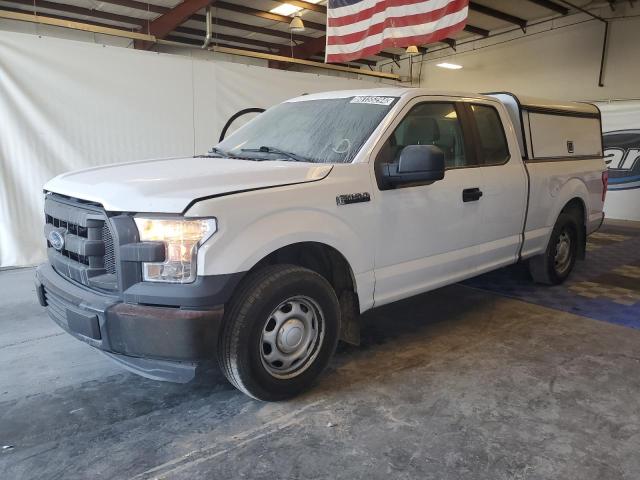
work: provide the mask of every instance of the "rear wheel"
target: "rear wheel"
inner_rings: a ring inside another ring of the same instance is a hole
[[[339,304],[333,289],[324,277],[308,269],[290,265],[273,265],[250,274],[239,288],[228,308],[218,350],[220,367],[230,382],[244,393],[257,399],[271,401],[289,398],[308,388],[328,364],[337,344],[340,320]]]
[[[578,222],[574,216],[566,213],[560,213],[553,230],[545,253],[529,259],[529,269],[534,282],[552,285],[560,284],[565,281],[571,272],[574,266],[578,249]]]

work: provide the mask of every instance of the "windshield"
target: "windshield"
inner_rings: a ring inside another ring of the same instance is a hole
[[[307,161],[317,163],[348,163],[352,161],[362,146],[389,111],[398,97],[355,96],[344,98],[307,100],[283,103],[270,108],[216,146],[211,152],[223,156],[261,160],[278,160]]]

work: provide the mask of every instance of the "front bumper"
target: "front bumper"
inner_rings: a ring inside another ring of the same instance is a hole
[[[119,297],[99,293],[77,285],[62,277],[48,264],[42,264],[36,270],[36,290],[40,304],[46,307],[51,318],[66,331],[77,338],[104,352],[126,367],[150,378],[183,382],[194,378],[196,363],[214,356],[224,312],[223,305],[192,309],[123,303]]]

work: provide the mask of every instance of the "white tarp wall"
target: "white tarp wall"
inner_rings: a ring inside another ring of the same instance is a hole
[[[381,86],[376,82],[284,71],[216,61],[212,55],[204,58],[156,53],[11,32],[0,32],[0,267],[36,264],[44,259],[42,186],[47,180],[65,171],[138,159],[191,155],[205,152],[215,143],[224,124],[231,115],[244,108],[269,106],[302,93],[326,90]]]
[[[640,221],[640,101],[615,101],[615,102],[597,104],[602,111],[602,124],[605,159],[609,168],[609,186],[604,207],[606,218],[633,220]]]

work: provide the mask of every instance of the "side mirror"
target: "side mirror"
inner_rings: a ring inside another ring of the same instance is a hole
[[[389,188],[411,184],[415,184],[428,183],[443,179],[445,171],[444,153],[439,147],[432,145],[410,145],[403,148],[397,163],[389,163],[383,165],[383,181],[386,187]]]

